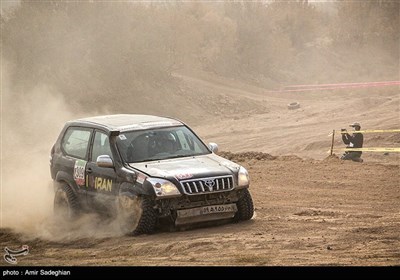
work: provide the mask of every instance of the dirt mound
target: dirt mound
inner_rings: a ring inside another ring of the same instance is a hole
[[[322,161],[329,162],[339,162],[341,161],[338,155],[334,154],[328,156]]]
[[[226,158],[230,160],[242,162],[248,160],[254,159],[259,160],[274,160],[278,157],[271,155],[267,153],[259,152],[244,152],[234,153],[227,151],[222,151],[218,153],[220,154],[219,155]]]

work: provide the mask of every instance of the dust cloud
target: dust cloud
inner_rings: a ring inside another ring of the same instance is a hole
[[[82,117],[83,114],[73,113],[65,107],[65,100],[55,89],[43,84],[37,85],[32,91],[25,93],[11,91],[8,87],[9,83],[6,64],[3,60],[2,146],[1,208],[1,227],[10,227],[23,234],[28,238],[35,238],[40,237],[49,240],[64,240],[94,236],[98,237],[121,234],[116,221],[105,221],[95,214],[82,215],[79,219],[71,223],[57,219],[53,214],[53,207],[54,191],[49,170],[49,158],[50,150],[65,122],[71,119]],[[103,226],[101,231],[95,230],[99,225]]]
[[[61,129],[60,125],[72,116],[65,108],[62,96],[57,95],[57,92],[44,85],[37,85],[32,91],[23,94],[10,90],[10,82],[8,73],[9,65],[2,59],[2,124],[1,191],[1,226],[14,228],[19,231],[30,233],[36,232],[51,217],[53,192],[51,182],[49,178],[49,144],[55,141],[57,130]]]

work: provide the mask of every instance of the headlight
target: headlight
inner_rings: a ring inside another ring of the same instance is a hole
[[[171,182],[167,180],[156,178],[147,178],[147,181],[151,183],[155,192],[157,197],[168,196],[179,196],[181,195],[179,191],[175,185]]]
[[[238,176],[238,187],[247,187],[249,185],[250,181],[249,175],[247,171],[244,167],[240,167],[239,169]]]

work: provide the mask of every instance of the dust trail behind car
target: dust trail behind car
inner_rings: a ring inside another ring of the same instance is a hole
[[[37,85],[33,91],[21,93],[8,88],[7,64],[3,60],[2,98],[3,103],[1,121],[2,119],[1,172],[1,228],[12,228],[31,238],[41,237],[49,240],[68,238],[76,236],[93,236],[118,235],[119,233],[112,223],[100,233],[94,229],[99,222],[95,216],[87,216],[66,228],[67,226],[53,219],[53,205],[54,193],[51,180],[49,176],[49,154],[50,150],[49,143],[54,142],[61,127],[66,120],[77,115],[66,109],[65,100],[54,89],[44,85]]]

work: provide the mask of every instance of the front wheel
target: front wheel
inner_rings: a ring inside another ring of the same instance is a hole
[[[249,220],[253,217],[254,213],[254,207],[253,203],[252,198],[248,189],[245,189],[241,197],[237,202],[236,204],[238,209],[238,211],[235,216],[235,220],[240,221]]]
[[[118,219],[120,223],[121,228],[124,234],[132,235],[147,234],[153,232],[155,228],[157,221],[157,213],[150,198],[145,196],[136,196],[132,197],[121,195],[118,199]]]

